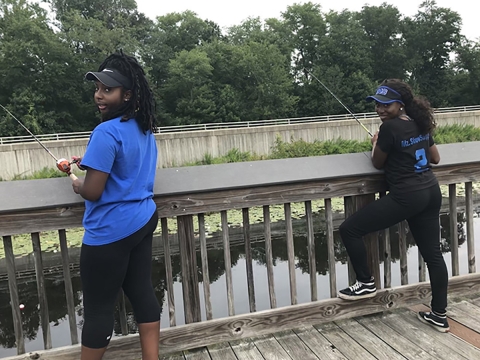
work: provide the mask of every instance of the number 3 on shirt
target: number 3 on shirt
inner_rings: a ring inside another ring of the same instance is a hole
[[[428,162],[426,154],[425,148],[421,148],[417,150],[416,150],[415,154],[417,162],[415,165],[415,168],[416,172],[421,172],[425,170],[424,168],[428,165]]]

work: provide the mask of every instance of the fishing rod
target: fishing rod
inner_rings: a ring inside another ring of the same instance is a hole
[[[6,112],[14,119],[33,137],[51,157],[55,159],[57,168],[61,171],[67,173],[72,180],[76,180],[77,176],[71,173],[71,164],[78,162],[78,160],[74,160],[71,162],[63,158],[59,159],[32,133],[23,123],[19,120],[6,108],[0,103],[0,107]]]
[[[369,135],[373,137],[373,135],[366,126],[362,123],[360,121],[352,111],[345,105],[343,103],[326,85],[319,80],[316,76],[306,69],[304,67],[304,70],[308,73],[324,87],[340,104],[351,114],[354,118],[363,128]]]

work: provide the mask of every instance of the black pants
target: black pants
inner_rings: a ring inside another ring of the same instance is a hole
[[[432,310],[442,313],[446,311],[447,301],[448,273],[440,248],[440,233],[439,214],[442,198],[439,186],[435,185],[427,189],[396,195],[391,193],[367,205],[345,220],[341,225],[339,231],[353,266],[358,281],[367,282],[372,278],[367,262],[366,248],[362,237],[366,234],[388,228],[406,219],[421,254],[428,267],[432,291]]]
[[[156,298],[151,279],[152,245],[153,234],[158,222],[158,215],[156,211],[145,226],[133,234],[119,241],[99,246],[82,245],[80,263],[80,268],[83,294],[84,316],[84,323],[82,333],[82,345],[91,348],[102,348],[107,346],[112,335],[114,323],[114,306],[121,288],[132,305],[137,323],[149,323],[159,321],[160,317],[160,308]]]

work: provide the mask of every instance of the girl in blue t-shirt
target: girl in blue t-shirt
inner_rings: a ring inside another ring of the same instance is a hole
[[[339,291],[338,297],[348,300],[355,300],[373,297],[376,293],[376,286],[367,263],[367,253],[362,237],[366,234],[388,228],[406,219],[420,252],[428,267],[432,292],[431,312],[418,312],[418,318],[441,332],[448,332],[449,326],[446,315],[448,277],[446,265],[440,249],[440,230],[439,215],[442,199],[440,188],[430,164],[438,164],[440,156],[432,135],[435,125],[432,108],[426,99],[414,96],[409,85],[397,79],[388,79],[383,82],[374,95],[368,97],[367,100],[376,102],[376,111],[382,121],[379,132],[372,137],[372,163],[375,168],[384,170],[389,192],[387,195],[367,205],[345,220],[339,228],[340,233],[356,274],[357,282],[351,286]]]
[[[122,288],[132,305],[140,333],[143,360],[157,360],[159,351],[160,309],[151,281],[152,238],[158,222],[158,217],[153,197],[153,189],[156,169],[157,151],[154,134],[156,130],[154,98],[142,68],[136,59],[121,52],[110,55],[100,66],[97,72],[86,73],[86,79],[95,82],[94,100],[103,121],[93,130],[84,155],[79,161],[79,168],[86,170],[86,176],[73,181],[73,190],[85,199],[85,212],[83,222],[85,230],[81,252],[80,267],[83,294],[84,318],[81,360],[100,360],[111,338],[114,324],[114,304]]]

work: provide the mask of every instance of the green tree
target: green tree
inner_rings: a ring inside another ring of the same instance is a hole
[[[361,12],[357,15],[360,23],[368,37],[369,56],[372,67],[373,80],[380,82],[387,78],[395,78],[404,79],[406,71],[406,55],[404,49],[404,41],[402,37],[402,16],[396,7],[384,3],[380,6],[364,6]]]
[[[296,4],[287,7],[286,11],[282,13],[282,21],[270,21],[269,24],[273,29],[287,39],[290,45],[290,61],[292,64],[292,71],[296,77],[300,74],[305,74],[304,69],[311,71],[314,65],[322,55],[320,51],[322,43],[324,42],[327,31],[327,25],[323,16],[320,5],[309,2],[302,4]]]
[[[255,120],[289,116],[294,115],[297,99],[293,92],[293,83],[288,70],[285,66],[285,57],[277,46],[273,44],[252,42],[238,46],[221,43],[212,44],[206,48],[209,54],[214,71],[214,81],[219,100],[218,105],[218,114],[222,117],[222,121]]]
[[[480,42],[465,41],[456,51],[457,55],[456,60],[453,65],[454,73],[451,84],[449,97],[453,106],[476,105],[480,103]]]
[[[170,63],[168,68],[169,72],[169,77],[163,87],[162,96],[164,100],[166,112],[170,115],[167,119],[168,123],[181,125],[186,124],[193,124],[211,122],[215,122],[215,111],[216,107],[213,93],[211,89],[212,85],[211,80],[213,68],[210,63],[208,56],[202,49],[197,48],[190,51],[183,50]]]
[[[406,18],[403,27],[407,58],[407,70],[411,75],[409,80],[423,95],[427,96],[434,107],[449,106],[448,98],[451,76],[450,58],[454,50],[460,45],[461,37],[460,33],[461,23],[461,17],[455,12],[447,8],[438,7],[435,1],[428,0],[422,3],[418,12],[413,18]]]
[[[68,66],[68,72],[75,79],[70,82],[79,96],[71,96],[72,100],[76,102],[78,111],[71,111],[77,121],[77,130],[90,130],[99,123],[92,100],[93,86],[84,80],[84,76],[87,71],[96,70],[105,57],[120,49],[130,54],[138,54],[148,37],[153,24],[144,14],[139,13],[134,0],[109,0],[100,2],[93,0],[46,0],[55,16],[53,25],[60,30],[59,35],[62,41],[69,49],[71,56]]]
[[[76,130],[78,125],[72,115],[77,105],[77,100],[83,95],[75,88],[75,70],[70,68],[74,61],[67,45],[63,43],[59,35],[50,26],[46,11],[37,4],[31,4],[23,0],[1,0],[0,5],[0,35],[2,40],[0,44],[0,101],[34,133],[70,131]],[[0,134],[5,135],[29,135],[21,127],[8,116],[2,114],[3,121],[0,126]]]
[[[160,86],[167,81],[169,74],[168,75],[169,62],[173,59],[182,51],[189,51],[218,39],[221,38],[221,32],[219,26],[213,22],[200,19],[193,11],[186,11],[182,13],[171,13],[164,16],[157,17],[156,22],[151,30],[149,38],[145,42],[145,47],[139,51],[150,71],[151,78],[156,86]]]

